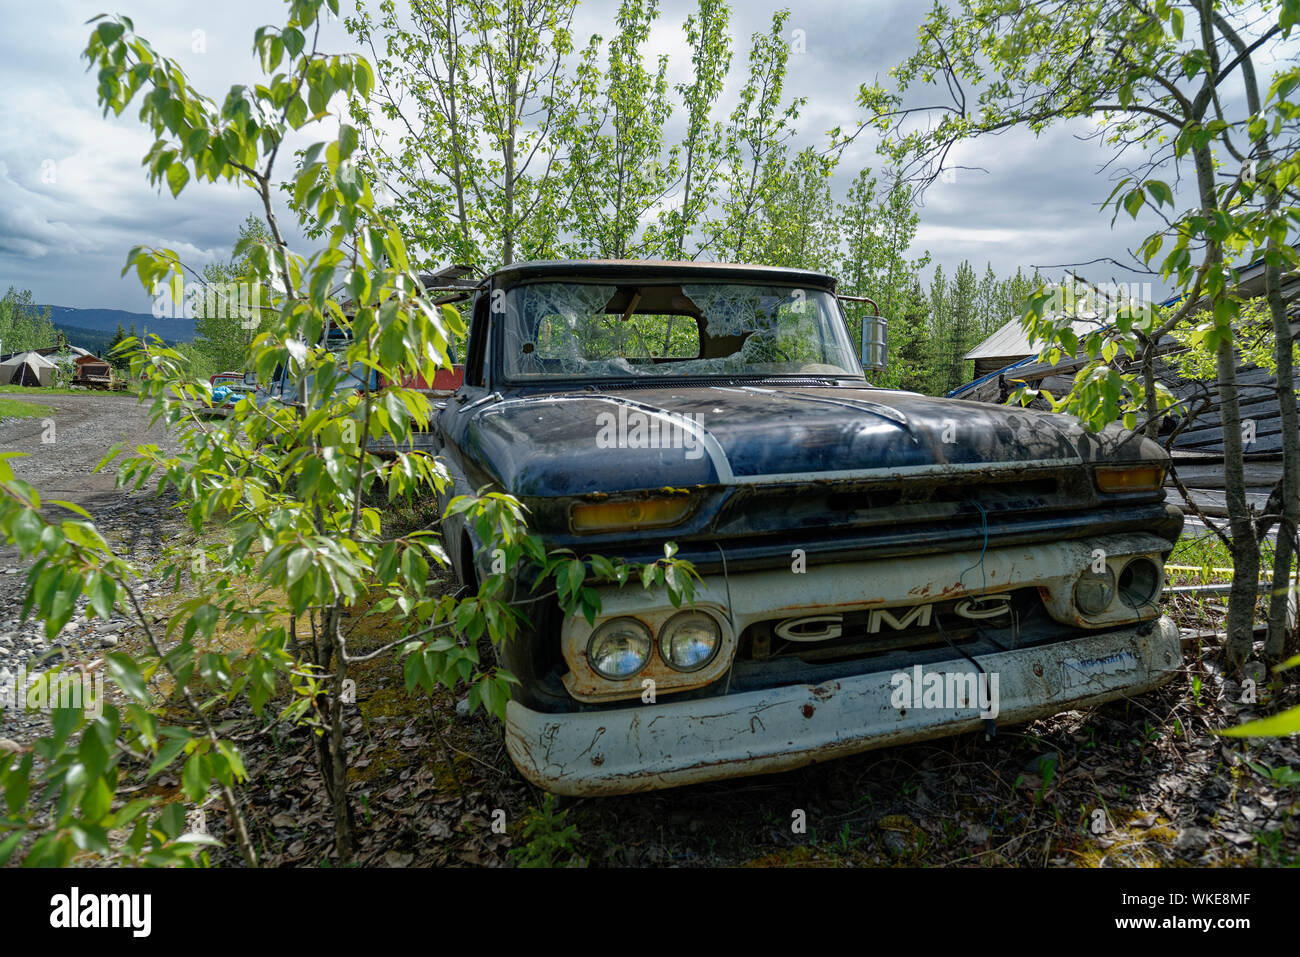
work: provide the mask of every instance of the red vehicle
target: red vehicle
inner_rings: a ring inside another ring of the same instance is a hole
[[[416,389],[429,394],[433,397],[443,398],[452,394],[459,389],[463,381],[464,373],[464,364],[454,364],[452,370],[440,369],[436,372],[432,383],[426,383],[422,377],[418,376],[406,379],[401,383],[404,387]]]

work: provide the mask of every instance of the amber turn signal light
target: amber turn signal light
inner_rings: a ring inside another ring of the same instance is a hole
[[[689,497],[661,498],[577,505],[572,508],[571,519],[573,530],[577,532],[588,532],[661,527],[673,525],[681,521],[690,512],[691,504]]]
[[[1096,469],[1096,483],[1099,490],[1103,492],[1151,491],[1159,489],[1163,485],[1166,469],[1162,466],[1125,466],[1123,467],[1100,467]]]

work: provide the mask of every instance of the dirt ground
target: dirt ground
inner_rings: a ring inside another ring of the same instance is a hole
[[[28,394],[16,396],[52,409],[49,416],[0,422],[0,452],[23,453],[9,462],[17,477],[33,485],[41,496],[49,518],[66,517],[69,513],[49,503],[54,500],[71,501],[85,508],[120,554],[134,558],[146,571],[158,561],[167,539],[174,537],[180,518],[146,491],[134,492],[115,488],[115,469],[98,472],[94,469],[115,442],[124,442],[131,448],[147,442],[166,447],[167,435],[162,426],[151,426],[148,409],[130,395],[90,393],[83,396]],[[125,620],[87,622],[80,614],[53,640],[47,639],[40,621],[19,621],[27,567],[14,548],[0,544],[0,680],[18,673],[20,669],[71,659],[89,664],[121,638],[127,626]],[[43,715],[6,711],[0,725],[0,737],[21,741],[47,725]],[[160,590],[161,582],[146,576],[141,585],[145,593]]]
[[[0,451],[23,453],[25,457],[16,465],[21,477],[38,488],[45,497],[74,500],[94,513],[94,506],[119,503],[120,495],[114,490],[114,472],[94,473],[95,466],[114,443],[122,442],[132,447],[145,442],[164,443],[167,435],[162,426],[150,426],[148,408],[128,394],[88,393],[84,395],[67,395],[26,393],[7,396],[21,401],[28,400],[54,410],[48,418],[19,419],[0,424]]]
[[[1215,603],[1195,602],[1171,610],[1185,628],[1185,665],[1179,679],[1152,694],[999,731],[991,741],[972,735],[869,753],[791,772],[618,798],[571,800],[554,809],[511,767],[495,720],[458,711],[456,694],[407,694],[399,662],[383,658],[359,667],[349,738],[353,746],[350,791],[356,811],[360,863],[384,866],[553,864],[687,866],[836,866],[840,865],[995,866],[1292,865],[1300,863],[1300,757],[1294,739],[1247,741],[1218,737],[1211,732],[1296,703],[1296,685],[1262,681],[1254,704],[1239,684],[1217,672],[1215,639],[1203,637],[1221,616]],[[90,395],[41,399],[54,409],[55,442],[42,444],[42,420],[0,423],[0,449],[30,452],[14,469],[47,497],[71,499],[86,507],[121,547],[148,566],[182,536],[183,524],[168,502],[114,490],[112,477],[91,471],[110,444],[165,441],[132,397]],[[334,858],[328,812],[308,731],[258,722],[238,708],[222,716],[234,722],[252,780],[242,794],[265,862],[290,866],[328,865]],[[10,549],[0,553],[0,666],[60,655],[90,660],[114,643],[133,640],[123,624],[74,621],[54,643],[31,642],[39,627],[16,621],[23,571]],[[23,741],[39,730],[28,719],[6,712],[0,737]],[[219,803],[205,806],[209,829],[220,838],[225,830]],[[168,599],[165,583],[145,577],[161,608]],[[234,851],[221,851],[216,862],[238,864]],[[156,783],[166,790],[178,783],[165,772]]]

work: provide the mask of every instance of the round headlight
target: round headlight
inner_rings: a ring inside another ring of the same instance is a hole
[[[1098,615],[1107,611],[1115,596],[1116,581],[1113,571],[1108,565],[1102,573],[1097,573],[1090,568],[1081,573],[1075,587],[1075,603],[1079,610],[1086,615]]]
[[[1119,593],[1125,604],[1134,609],[1140,609],[1154,605],[1159,599],[1162,583],[1161,569],[1151,560],[1143,556],[1129,560],[1122,571],[1119,580]]]
[[[650,630],[643,623],[631,618],[617,618],[602,624],[593,632],[587,647],[587,657],[592,668],[604,678],[619,680],[629,678],[641,670],[649,659],[654,644]]]
[[[661,628],[659,642],[660,655],[669,666],[678,671],[689,672],[703,668],[714,658],[721,642],[721,631],[717,622],[708,614],[698,611],[685,611],[674,616]]]

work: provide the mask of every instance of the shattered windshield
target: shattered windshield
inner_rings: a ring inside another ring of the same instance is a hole
[[[862,371],[844,328],[835,297],[824,290],[721,282],[647,285],[562,282],[541,282],[516,286],[504,294],[502,324],[505,373],[511,380],[736,375],[775,376],[861,376]]]

